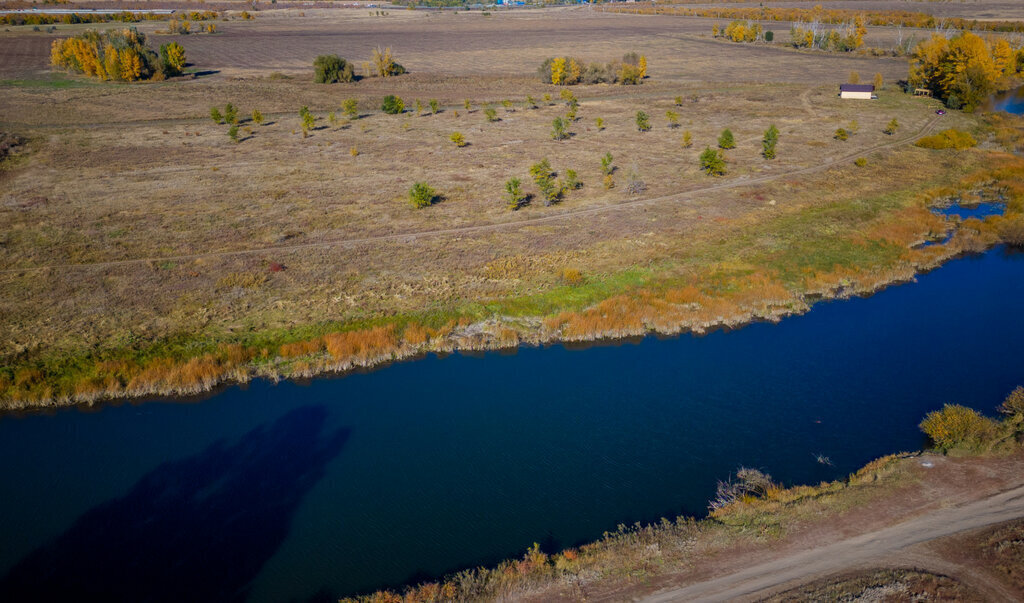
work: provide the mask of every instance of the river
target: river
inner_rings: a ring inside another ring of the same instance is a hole
[[[704,512],[717,482],[741,466],[760,468],[789,485],[842,477],[877,456],[924,446],[917,424],[925,413],[953,401],[990,413],[1024,377],[1024,255],[1001,249],[954,260],[910,284],[894,286],[873,296],[818,304],[804,315],[727,332],[570,349],[563,346],[420,359],[346,377],[229,387],[200,402],[155,401],[0,417],[0,483],[5,484],[0,507],[0,600],[31,592],[34,598],[86,598],[101,584],[107,600],[324,600],[520,555],[535,540],[550,551],[591,540],[620,524]]]

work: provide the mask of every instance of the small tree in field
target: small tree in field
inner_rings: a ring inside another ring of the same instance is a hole
[[[599,117],[595,119],[595,124],[597,131],[601,131],[605,129],[605,123],[603,118]]]
[[[679,114],[674,111],[670,110],[666,112],[666,117],[668,121],[669,128],[675,129],[679,127]]]
[[[423,109],[423,105],[421,101],[417,99],[415,102],[415,111],[417,116],[418,116],[422,113]]]
[[[224,119],[218,107],[211,107],[210,112],[210,116],[213,121],[218,124],[223,123]]]
[[[459,132],[453,132],[449,137],[452,142],[459,148],[463,147],[467,145],[467,143],[463,134]]]
[[[342,58],[336,55],[319,55],[314,61],[314,82],[327,84],[339,82],[352,82],[354,79],[354,73],[353,66]]]
[[[238,133],[239,129],[237,125],[233,125],[229,128],[228,133],[229,137],[233,142],[238,143],[239,141]]]
[[[467,112],[467,113],[471,111],[471,102],[469,99],[465,99],[464,102],[464,107]]]
[[[382,102],[382,109],[385,113],[394,115],[395,114],[400,114],[404,111],[405,105],[401,98],[394,95],[387,95]]]
[[[876,73],[874,76],[873,81],[876,91],[881,90],[884,84],[884,79],[881,73]]]
[[[308,132],[314,128],[316,119],[314,115],[309,110],[307,106],[303,106],[299,112],[303,134],[303,138],[308,136]]]
[[[635,121],[639,132],[648,132],[651,128],[649,117],[646,113],[642,111],[638,111],[635,117]]]
[[[527,108],[532,109],[536,109],[538,106],[535,98],[530,95],[528,95],[525,102]]]
[[[350,98],[343,101],[343,110],[347,117],[351,120],[358,118],[358,101],[354,98]]]
[[[762,154],[765,159],[774,159],[776,156],[776,146],[778,141],[779,133],[778,129],[772,124],[765,133],[763,138],[762,145],[763,147]]]
[[[554,140],[561,140],[568,139],[569,135],[567,127],[569,121],[560,117],[555,117],[552,123],[552,131],[551,135]]]
[[[883,132],[888,135],[894,135],[900,126],[896,119],[892,119],[887,125]]]
[[[606,154],[601,157],[601,169],[603,174],[607,175],[611,175],[614,171],[615,167],[613,163],[613,157],[610,152],[606,152]]]
[[[225,107],[224,114],[224,118],[227,123],[232,124],[236,124],[238,121],[237,113],[237,109],[232,103],[227,103]]]
[[[845,141],[849,139],[849,134],[846,129],[842,128],[838,128],[834,134],[834,139],[841,141]]]
[[[691,148],[693,144],[692,139],[692,135],[690,131],[686,129],[683,133],[681,140],[681,144],[683,148]]]
[[[419,208],[427,207],[434,203],[437,195],[433,188],[432,188],[424,182],[416,182],[411,188],[409,192],[409,198],[410,202],[414,207]]]
[[[261,112],[257,109],[253,109],[251,116],[252,122],[260,126],[263,122],[264,118]]]
[[[701,154],[699,159],[701,168],[707,175],[714,176],[720,176],[725,174],[726,170],[726,166],[724,158],[721,151],[712,149],[708,147]]]
[[[433,114],[437,114],[439,110],[439,103],[437,99],[430,99],[429,101],[429,105],[431,109],[431,113]]]
[[[507,207],[514,211],[519,209],[525,204],[527,197],[522,190],[520,178],[512,177],[505,184],[505,192],[504,199]]]
[[[499,121],[496,110],[489,105],[485,107],[484,112],[487,122],[494,122]]]
[[[726,150],[736,148],[734,137],[730,129],[724,129],[718,139],[718,144],[719,148]]]

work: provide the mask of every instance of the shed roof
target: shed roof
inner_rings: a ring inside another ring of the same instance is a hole
[[[858,92],[874,92],[875,88],[874,85],[868,84],[841,84],[840,89],[841,91]]]

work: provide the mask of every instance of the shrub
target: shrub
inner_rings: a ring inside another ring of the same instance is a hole
[[[176,42],[172,42],[161,45],[159,49],[160,70],[165,77],[170,77],[180,75],[183,71],[186,64],[186,56],[185,51],[182,45]]]
[[[233,125],[229,128],[228,133],[229,137],[233,142],[237,143],[239,142],[238,133],[239,129],[237,125]]]
[[[769,43],[773,42],[774,38],[774,32],[770,30],[764,32],[764,40]]]
[[[262,124],[264,118],[261,112],[257,109],[253,109],[251,116],[252,122],[258,125]]]
[[[858,157],[854,162],[854,164],[858,167],[865,167],[868,163],[867,159],[863,157]]]
[[[681,96],[676,96],[674,99],[674,105],[677,106],[682,106],[683,102],[683,97]]]
[[[948,129],[934,135],[925,137],[918,140],[914,145],[922,148],[933,149],[947,149],[952,148],[957,150],[961,150],[976,146],[977,142],[970,133],[965,132],[954,129]]]
[[[967,448],[978,448],[988,443],[996,432],[996,424],[991,420],[981,415],[975,410],[959,405],[946,404],[941,410],[929,413],[921,423],[920,428],[938,448],[945,450],[962,447]]]
[[[313,129],[315,125],[316,118],[309,110],[307,106],[303,106],[299,112],[303,134],[303,137],[308,136],[308,132]]]
[[[627,176],[626,193],[632,196],[642,194],[647,188],[646,182],[642,180],[634,165]]]
[[[358,147],[354,146],[350,148],[350,154],[353,158],[359,155]]]
[[[528,109],[537,109],[537,104],[536,99],[530,95],[527,95],[525,103]]]
[[[236,124],[238,121],[237,113],[237,109],[232,103],[227,103],[225,107],[224,114],[224,118],[227,123],[232,124]]]
[[[464,107],[467,112],[471,111],[471,102],[469,99],[465,99],[464,102]]]
[[[683,148],[691,148],[693,143],[692,142],[692,136],[691,131],[687,130],[683,132],[681,140],[681,144]]]
[[[999,407],[999,412],[1003,414],[1011,416],[1020,415],[1024,415],[1024,387],[1019,386],[1013,390]]]
[[[608,152],[603,156],[601,158],[601,165],[602,173],[606,175],[610,175],[614,172],[615,168],[613,162],[613,158],[612,153]]]
[[[676,111],[668,110],[666,113],[666,119],[667,117],[669,127],[674,129],[679,127],[679,115]]]
[[[457,147],[463,147],[467,145],[467,143],[463,134],[456,131],[451,134],[449,138]]]
[[[891,136],[891,135],[895,134],[899,127],[898,121],[894,118],[888,123],[886,127],[883,131],[886,134]]]
[[[730,129],[724,129],[717,140],[719,148],[724,149],[732,149],[736,147],[736,146],[733,134]]]
[[[637,127],[640,132],[646,132],[650,130],[651,126],[649,121],[649,117],[646,113],[642,111],[638,111],[635,116],[635,120]]]
[[[381,48],[380,47],[373,49],[370,64],[376,75],[384,78],[398,75],[406,73],[406,69],[401,65],[394,61],[391,49],[390,47]]]
[[[415,111],[417,116],[421,114],[423,109],[423,105],[421,101],[417,99],[415,102]]]
[[[580,270],[572,268],[565,268],[560,273],[560,279],[566,284],[574,287],[583,284],[584,278]]]
[[[343,103],[343,110],[347,117],[351,120],[358,118],[358,101],[354,98],[347,98]]]
[[[563,140],[569,138],[569,134],[567,128],[568,120],[559,117],[555,117],[552,123],[552,130],[551,135],[554,140]]]
[[[610,174],[606,174],[603,179],[603,185],[606,190],[611,190],[615,185],[613,176]]]
[[[720,176],[725,174],[726,170],[726,165],[723,157],[721,151],[712,149],[710,147],[706,147],[699,157],[700,167],[707,175],[714,176]]]
[[[563,190],[575,190],[582,188],[583,184],[579,179],[577,172],[571,169],[566,169]]]
[[[848,140],[850,134],[843,128],[838,128],[835,132],[833,137],[837,140],[844,141]]]
[[[409,199],[411,204],[417,208],[423,208],[433,204],[437,196],[433,188],[423,182],[416,182],[411,188],[409,192]]]
[[[505,108],[506,112],[513,112],[514,110],[512,101],[508,99],[505,99],[501,101],[502,106]]]
[[[484,109],[484,113],[487,121],[492,122],[501,121],[497,116],[496,110],[492,107],[488,105]]]
[[[505,192],[504,199],[508,208],[514,211],[517,210],[525,204],[527,200],[527,196],[522,191],[520,178],[512,177],[505,184]]]
[[[222,115],[218,107],[211,107],[210,112],[210,116],[213,121],[218,124],[222,123],[224,120]]]
[[[765,133],[762,142],[762,154],[765,159],[774,159],[776,156],[776,146],[778,141],[779,133],[778,129],[772,123]]]
[[[430,99],[429,101],[429,105],[431,109],[431,113],[433,114],[437,114],[439,110],[439,103],[437,99]]]
[[[598,131],[602,131],[605,127],[605,123],[603,118],[599,117],[595,119],[595,126]]]
[[[555,174],[552,170],[549,162],[546,158],[530,167],[530,173],[539,189],[545,201],[545,205],[549,206],[558,200],[562,194],[562,190],[556,185],[554,180]]]
[[[997,231],[1002,241],[1013,248],[1024,249],[1024,217],[1018,216],[1012,219],[1007,219],[1000,223]]]
[[[316,57],[313,64],[314,68],[314,79],[315,83],[327,84],[339,82],[352,82],[354,79],[354,73],[353,66],[344,59],[337,55],[321,55]]]
[[[383,100],[382,105],[382,109],[385,113],[394,115],[395,114],[400,114],[404,111],[405,105],[401,98],[394,95],[387,95]]]

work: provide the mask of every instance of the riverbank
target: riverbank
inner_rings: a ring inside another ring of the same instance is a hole
[[[937,571],[947,595],[955,592],[999,598],[1024,595],[1024,583],[1018,579],[1020,559],[1011,542],[1024,527],[1020,522],[978,533],[989,526],[1024,516],[1024,452],[1020,446],[1023,420],[1019,400],[999,426],[999,433],[984,442],[959,440],[948,455],[925,452],[893,454],[871,462],[843,480],[783,488],[759,471],[743,470],[719,487],[718,503],[706,520],[681,517],[648,525],[623,526],[596,542],[546,555],[535,545],[520,559],[503,562],[495,567],[466,570],[439,582],[407,587],[402,595],[387,590],[345,601],[378,602],[472,600],[574,601],[579,600],[686,600],[705,597],[752,600],[804,590],[825,592],[845,588],[857,591],[898,586],[905,577],[900,570]],[[866,582],[854,569],[882,572]],[[955,538],[974,546],[950,546]],[[988,571],[979,570],[977,561],[987,560]]]
[[[739,225],[728,240],[690,240],[680,252],[667,251],[649,265],[610,275],[562,274],[563,284],[541,294],[433,311],[384,316],[359,322],[254,334],[217,344],[183,337],[140,348],[108,350],[54,358],[28,359],[0,374],[4,409],[69,405],[148,396],[177,396],[203,393],[223,384],[261,378],[276,380],[342,372],[434,353],[601,340],[657,334],[704,333],[717,328],[734,328],[758,320],[774,321],[806,311],[818,301],[872,293],[891,284],[907,281],[953,257],[983,250],[1019,235],[1024,199],[1024,159],[992,151],[928,151],[936,160],[932,187],[884,193],[869,199],[849,198],[823,206],[780,211],[773,217]],[[1006,215],[961,221],[945,219],[928,208],[952,200],[1006,202]],[[514,257],[487,267],[495,273],[517,269]],[[945,179],[957,163],[963,175],[951,183]]]

